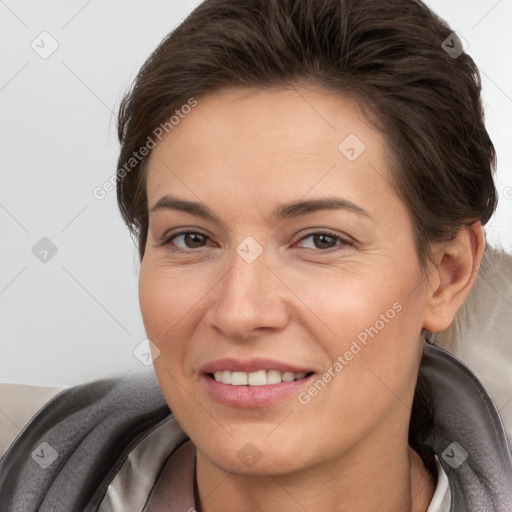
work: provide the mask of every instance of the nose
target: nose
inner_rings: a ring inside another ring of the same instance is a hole
[[[229,270],[215,287],[215,291],[212,295],[212,305],[207,315],[208,320],[213,328],[232,340],[243,341],[265,334],[285,328],[289,320],[287,289],[276,273],[267,263],[263,253],[257,260],[249,263],[234,252]]]

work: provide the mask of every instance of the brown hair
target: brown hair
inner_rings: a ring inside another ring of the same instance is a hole
[[[417,249],[422,264],[426,264],[431,242],[451,239],[461,227],[479,220],[485,225],[495,209],[497,197],[493,179],[495,151],[484,124],[479,71],[472,58],[463,52],[459,56],[448,50],[459,45],[450,27],[418,0],[206,0],[163,40],[142,67],[131,89],[120,105],[118,131],[121,148],[118,164],[117,197],[122,216],[139,245],[139,256],[143,258],[148,228],[145,168],[150,155],[134,160],[127,172],[126,163],[148,140],[154,130],[191,99],[224,87],[287,87],[303,82],[358,98],[370,111],[389,142],[396,190],[409,209],[414,225]]]

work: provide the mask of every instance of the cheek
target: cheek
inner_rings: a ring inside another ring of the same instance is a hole
[[[337,375],[329,385],[342,402],[355,413],[368,414],[368,404],[379,403],[378,407],[391,406],[396,396],[408,397],[410,393],[410,385],[423,347],[418,338],[421,332],[422,306],[421,271],[418,265],[405,263],[399,267],[377,265],[362,272],[354,268],[349,271],[316,273],[314,279],[305,279],[298,273],[289,272],[286,281],[307,307],[301,307],[304,312],[299,321],[309,334],[312,343],[328,357],[325,370]],[[325,398],[333,399],[326,393],[318,401],[318,405]],[[333,370],[333,365],[337,360],[338,364]]]
[[[388,261],[386,265],[366,265],[346,264],[339,269],[319,268],[307,274],[301,269],[281,269],[281,277],[297,299],[293,310],[298,310],[298,322],[303,324],[306,320],[308,330],[314,334],[316,342],[324,344],[330,356],[334,357],[347,350],[352,340],[358,340],[364,347],[365,341],[368,347],[370,340],[378,336],[380,340],[392,334],[392,338],[406,326],[417,330],[420,316],[419,294],[411,293],[420,281],[420,270],[414,265],[403,265],[399,268],[395,268]],[[411,329],[407,327],[408,333],[402,332],[399,338],[410,339]],[[400,339],[395,339],[394,343],[399,343]]]
[[[168,287],[163,280],[158,278],[158,273],[144,264],[141,268],[139,279],[139,303],[147,336],[160,347],[161,334],[166,330],[170,329],[173,324],[178,313],[172,305],[176,302],[168,291]]]
[[[183,359],[185,355],[187,345],[185,336],[180,335],[194,310],[194,304],[197,304],[198,300],[194,293],[194,288],[186,284],[183,279],[170,275],[155,265],[143,262],[139,277],[139,304],[147,337],[157,346],[160,351],[158,358],[153,363],[159,380],[166,371],[177,378],[183,371]]]
[[[157,346],[160,351],[158,357],[154,359],[154,370],[167,403],[175,413],[183,410],[187,410],[186,399],[191,397],[188,393],[180,393],[179,390],[190,389],[191,382],[187,382],[185,359],[187,355],[187,337],[184,331],[197,302],[193,288],[187,285],[184,278],[178,278],[158,265],[152,264],[149,258],[142,263],[139,279],[139,303],[147,337]]]
[[[422,346],[418,339],[421,329],[420,294],[411,294],[411,283],[416,282],[416,270],[411,268],[393,276],[376,273],[366,277],[345,275],[337,280],[321,279],[314,285],[305,282],[299,287],[297,282],[297,295],[308,298],[308,306],[316,315],[307,328],[314,341],[328,357],[323,376],[327,385],[307,389],[302,399],[309,404],[303,407],[304,421],[315,423],[317,417],[322,417],[339,427],[331,431],[333,442],[346,443],[348,438],[355,443],[357,438],[386,420],[392,410],[407,415],[406,405],[411,399]]]
[[[187,316],[194,313],[194,306],[200,302],[202,289],[204,295],[205,287],[198,286],[193,282],[199,277],[191,275],[187,270],[161,268],[163,267],[150,261],[142,263],[139,279],[139,303],[147,334],[152,341],[161,343],[167,336],[172,336],[174,331],[180,327],[180,323],[187,320]]]

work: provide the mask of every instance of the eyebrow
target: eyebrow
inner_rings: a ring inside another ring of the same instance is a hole
[[[307,200],[300,200],[285,204],[281,204],[276,207],[271,214],[271,218],[280,221],[285,219],[298,217],[319,211],[330,210],[345,210],[359,215],[374,220],[372,216],[365,210],[356,204],[348,200],[336,197],[327,197],[327,198]],[[180,211],[222,224],[224,222],[206,206],[200,203],[180,199],[167,195],[160,198],[150,209],[149,213],[153,214],[158,211],[163,210],[175,210]]]

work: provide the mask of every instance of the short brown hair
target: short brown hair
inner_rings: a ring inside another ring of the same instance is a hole
[[[420,1],[410,0],[206,0],[163,40],[142,67],[130,91],[122,101],[119,112],[118,132],[121,148],[118,164],[117,199],[123,218],[138,242],[140,259],[143,258],[148,228],[148,211],[145,170],[149,154],[127,172],[119,173],[135,151],[143,147],[152,132],[190,99],[227,87],[263,87],[288,86],[303,82],[355,97],[367,108],[387,139],[393,162],[394,186],[412,215],[418,254],[423,266],[430,255],[430,243],[451,239],[461,227],[480,220],[485,225],[496,208],[497,196],[493,178],[496,162],[495,151],[484,124],[479,71],[471,57],[463,52],[459,56],[444,50],[458,43],[451,28]]]

